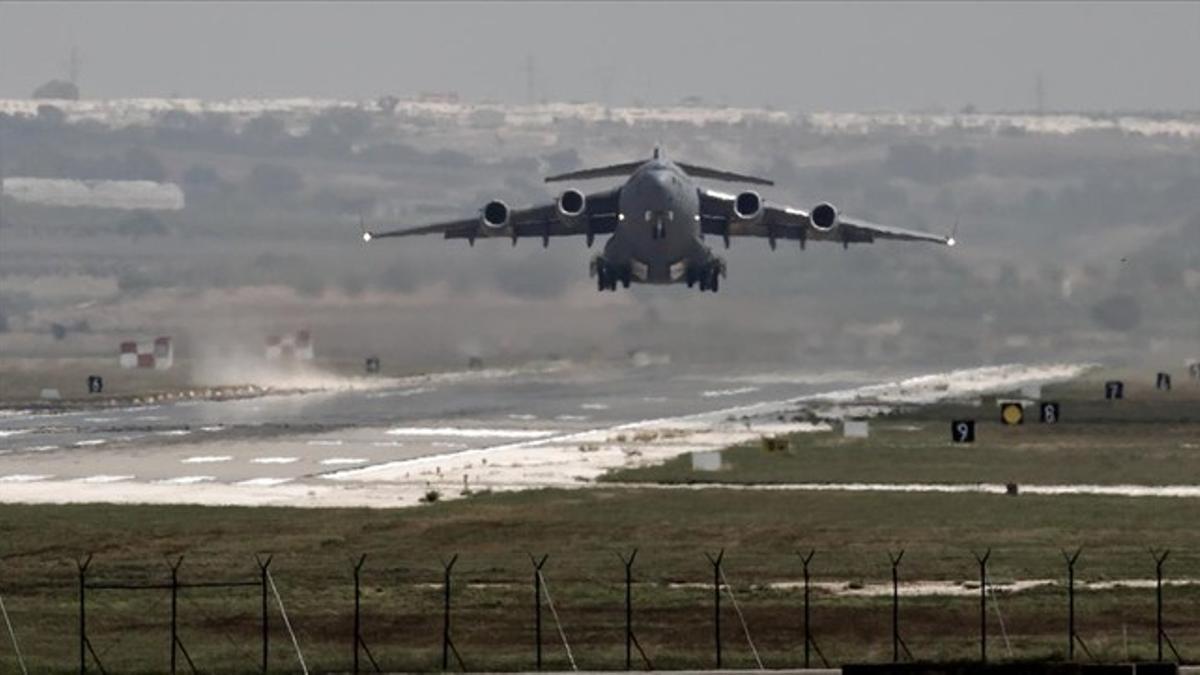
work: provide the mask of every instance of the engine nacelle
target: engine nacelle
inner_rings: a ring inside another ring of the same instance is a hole
[[[759,193],[752,191],[744,191],[735,196],[733,203],[733,214],[736,220],[743,222],[756,222],[762,219],[763,211],[763,203]]]
[[[814,229],[823,232],[828,232],[837,228],[840,222],[838,210],[831,204],[827,203],[820,203],[811,210],[810,215],[810,221]]]
[[[556,202],[556,208],[559,219],[564,225],[574,225],[580,223],[586,216],[586,198],[583,193],[575,189],[567,189],[561,193]]]
[[[509,207],[502,201],[498,200],[494,200],[487,203],[482,209],[480,218],[482,225],[490,229],[495,230],[503,229],[508,226],[510,212]]]

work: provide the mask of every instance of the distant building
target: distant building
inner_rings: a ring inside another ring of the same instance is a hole
[[[78,86],[72,82],[55,79],[45,83],[38,87],[33,93],[33,99],[78,100],[80,96]]]
[[[445,92],[423,92],[418,95],[418,101],[422,103],[457,104],[460,101],[458,92],[449,91]]]

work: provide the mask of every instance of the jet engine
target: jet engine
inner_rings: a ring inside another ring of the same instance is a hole
[[[820,203],[811,210],[810,215],[810,222],[815,229],[822,232],[828,232],[836,228],[839,224],[839,215],[837,210],[832,204],[826,203]]]
[[[481,223],[486,227],[493,230],[498,230],[503,229],[508,226],[510,211],[508,207],[503,201],[498,200],[494,200],[487,203],[483,208],[481,212]]]
[[[585,217],[586,209],[586,198],[583,193],[575,189],[566,189],[558,198],[556,204],[557,211],[560,221],[567,225],[573,225],[579,222]]]
[[[733,212],[736,220],[743,222],[757,222],[762,218],[763,212],[763,205],[761,197],[757,192],[751,191],[745,191],[740,193],[734,198],[733,207]]]

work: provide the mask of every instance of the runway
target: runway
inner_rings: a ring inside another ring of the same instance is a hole
[[[888,400],[888,392],[908,398],[953,396],[984,389],[1073,376],[1079,367],[1017,367],[1007,370],[984,369],[909,380],[907,384],[879,385],[861,373],[783,373],[751,368],[680,368],[665,364],[646,366],[559,366],[457,373],[391,380],[353,380],[334,390],[233,401],[186,401],[124,408],[33,414],[9,411],[0,416],[0,502],[129,502],[325,506],[412,506],[432,488],[449,497],[473,490],[579,486],[612,468],[653,463],[696,450],[717,449],[768,433],[815,429],[811,423],[791,421],[784,413],[815,394],[842,403],[868,393],[873,399]]]

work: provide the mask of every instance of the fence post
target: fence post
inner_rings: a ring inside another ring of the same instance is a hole
[[[981,663],[987,664],[987,566],[991,553],[990,547],[981,557],[977,552],[973,554],[979,566],[980,578],[980,653]]]
[[[77,559],[79,604],[79,671],[81,675],[85,675],[87,671],[87,649],[88,641],[86,629],[86,575],[92,559],[92,554],[88,554],[85,558]]]
[[[451,625],[451,579],[452,569],[459,555],[455,554],[448,562],[443,561],[444,573],[444,612],[442,650],[442,672],[447,671],[449,666],[449,655],[451,647],[451,639],[450,635]]]
[[[177,671],[177,648],[178,642],[177,619],[177,604],[179,584],[178,581],[178,570],[183,560],[183,556],[179,556],[175,562],[170,565],[171,571],[171,612],[170,631],[171,635],[170,668],[171,675],[175,675]]]
[[[269,555],[264,559],[256,554],[255,558],[260,570],[261,600],[261,612],[260,617],[262,654],[261,655],[261,673],[267,673],[269,666],[269,625],[268,602],[268,569],[273,557]]]
[[[353,575],[354,587],[353,645],[353,672],[356,675],[360,672],[359,655],[359,648],[361,636],[360,601],[360,573],[363,566],[365,564],[366,554],[362,554],[354,567]]]
[[[1067,564],[1068,578],[1068,660],[1073,661],[1074,657],[1076,637],[1075,620],[1074,577],[1074,571],[1075,565],[1081,553],[1082,549],[1078,547],[1073,554],[1069,554],[1064,550],[1062,554]]]
[[[1163,644],[1166,637],[1165,630],[1163,626],[1163,567],[1170,551],[1166,550],[1159,552],[1152,549],[1150,554],[1155,558],[1156,568],[1156,630],[1157,658],[1158,662],[1163,662]]]
[[[715,558],[706,552],[706,556],[713,568],[714,627],[715,657],[716,668],[721,668],[722,664],[721,615],[720,610],[721,566],[725,549],[721,549]]]
[[[635,547],[628,558],[618,552],[619,557],[624,565],[625,573],[625,670],[632,670],[632,653],[633,639],[632,616],[632,567],[637,556],[639,550]]]
[[[902,548],[898,554],[894,555],[889,551],[888,553],[891,564],[891,568],[893,587],[892,622],[893,663],[899,663],[899,656],[901,641],[899,625],[898,568],[905,552]]]
[[[544,554],[540,559],[536,559],[533,555],[529,554],[530,560],[534,568],[533,576],[534,584],[535,645],[535,653],[536,669],[540,671],[543,663],[542,642],[542,569],[549,556]]]
[[[811,549],[806,555],[799,555],[803,565],[804,585],[804,668],[810,668],[810,651],[812,642],[810,604],[810,569],[809,565],[815,554],[815,550]]]

